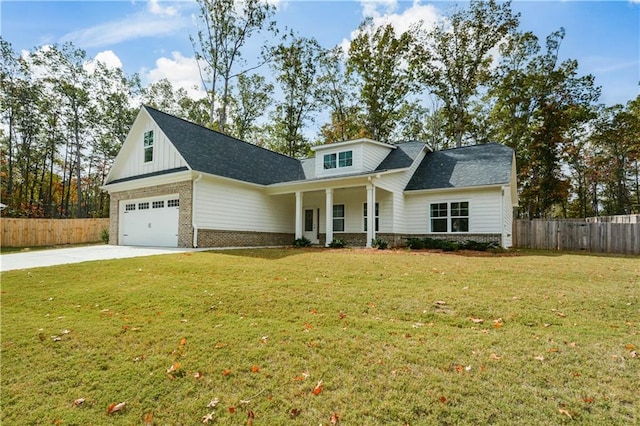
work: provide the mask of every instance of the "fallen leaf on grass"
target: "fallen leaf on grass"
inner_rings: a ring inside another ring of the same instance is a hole
[[[296,408],[294,408],[290,410],[290,414],[289,412],[291,418],[296,418],[301,412],[301,410]]]
[[[186,344],[187,340],[188,339],[185,338],[181,339],[180,344],[180,346],[184,346]]]
[[[74,406],[79,406],[83,404],[86,400],[85,398],[78,398],[73,402]]]
[[[107,411],[107,415],[111,415],[111,414],[116,412],[121,411],[125,408],[126,404],[126,402],[123,402],[119,403],[113,403],[108,406]]]
[[[634,348],[636,347],[632,344],[627,344],[626,346],[625,344],[625,349],[630,350],[636,349]]]
[[[193,374],[194,378],[197,379],[201,379],[203,377],[203,373],[201,372],[197,372]]]
[[[146,414],[144,418],[144,425],[147,426],[151,426],[153,423],[153,412],[149,412],[151,413]]]
[[[217,398],[213,398],[215,399],[211,400],[207,406],[207,408],[215,408],[219,402],[219,399]]]
[[[498,354],[492,353],[489,357],[490,359],[495,360],[500,360],[501,358],[501,356],[496,355]]]
[[[545,360],[544,356],[535,356],[534,359],[535,359],[542,362],[543,361]]]
[[[231,374],[231,370],[227,369],[225,369],[224,371],[223,369],[222,375],[225,376],[229,376]]]
[[[202,423],[205,424],[206,424],[210,423],[208,422],[213,420],[213,412],[209,413],[204,416],[203,417]]]
[[[474,323],[483,323],[484,321],[483,319],[479,318],[468,318]]]
[[[260,371],[260,367],[256,365],[253,365],[251,368],[251,372],[255,373]]]
[[[252,410],[248,410],[248,416],[247,425],[250,426],[253,424],[253,420],[255,417],[255,415],[253,411]]]
[[[436,300],[434,303],[437,305],[442,306],[446,305],[446,302],[441,300]]]
[[[317,395],[321,393],[323,389],[323,382],[321,379],[317,384],[315,388],[313,389],[312,393],[315,395]]]
[[[337,425],[339,422],[339,417],[337,413],[335,412],[331,415],[330,419],[330,423],[333,425]]]
[[[346,314],[342,312],[340,312],[339,315],[339,319],[341,319],[341,320],[345,318],[346,318]]]
[[[565,415],[570,419],[572,419],[573,418],[571,414],[568,410],[562,409],[558,409],[559,413]]]
[[[584,399],[583,397],[583,401],[586,403],[589,403],[590,404],[594,402],[594,398],[592,397],[585,397]]]
[[[442,404],[443,402],[443,404],[447,402],[447,398],[445,396],[441,396],[439,399]]]

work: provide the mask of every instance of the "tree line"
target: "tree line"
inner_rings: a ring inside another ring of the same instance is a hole
[[[455,9],[433,27],[418,22],[401,34],[391,25],[375,25],[371,19],[363,20],[346,53],[340,46],[324,48],[313,37],[304,37],[292,30],[278,32],[274,6],[261,0],[199,0],[199,28],[190,37],[201,78],[202,98],[194,98],[164,79],[143,88],[138,75],[128,75],[91,58],[70,43],[44,46],[18,56],[8,41],[0,39],[1,169],[1,193],[6,215],[32,217],[107,217],[108,197],[100,188],[141,104],[146,104],[224,133],[297,158],[308,156],[312,145],[366,137],[392,144],[404,140],[422,140],[436,150],[495,141],[515,148],[520,200],[519,217],[578,217],[640,213],[640,95],[623,105],[606,106],[598,103],[600,91],[593,76],[580,74],[577,60],[559,60],[565,32],[561,27],[541,40],[536,34],[519,30],[519,15],[512,12],[510,2],[472,1],[464,8]],[[247,43],[258,36],[265,41],[259,57],[245,57]],[[316,124],[317,134],[309,130]]]

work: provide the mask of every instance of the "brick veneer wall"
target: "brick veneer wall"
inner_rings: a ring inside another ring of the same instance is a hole
[[[198,229],[198,247],[244,247],[277,246],[285,246],[293,244],[295,237],[294,233],[271,233],[263,232],[241,231],[213,230],[207,229]]]
[[[179,214],[178,237],[178,247],[192,247],[193,234],[192,217],[192,181],[189,180],[180,182],[113,193],[110,194],[110,213],[109,244],[119,245],[119,202],[125,200],[166,195],[178,193],[180,202]]]
[[[388,242],[390,247],[405,247],[409,238],[423,238],[427,237],[431,238],[457,242],[461,243],[470,240],[478,242],[495,242],[501,245],[502,237],[500,234],[450,234],[446,235],[440,234],[405,234],[377,233],[375,238],[383,239]],[[356,247],[362,247],[366,246],[367,233],[334,233],[334,238],[341,239],[346,242],[347,246]],[[326,234],[320,234],[320,245],[326,245]]]

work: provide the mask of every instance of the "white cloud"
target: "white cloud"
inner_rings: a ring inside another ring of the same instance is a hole
[[[372,19],[374,27],[390,24],[394,27],[396,34],[400,34],[410,29],[412,25],[422,22],[425,28],[430,28],[442,19],[442,16],[433,4],[422,4],[421,0],[414,0],[410,7],[409,7],[398,13],[398,4],[397,0],[362,0],[361,2],[363,17]],[[351,32],[350,39],[343,39],[340,45],[346,53],[349,49],[350,42],[358,35],[358,29]]]
[[[122,68],[122,63],[119,57],[111,50],[107,50],[97,53],[94,59],[96,62],[100,62],[104,63],[107,67],[112,68]]]
[[[160,5],[159,0],[148,0],[148,10],[152,13],[158,15],[175,16],[178,14],[178,10],[174,6],[163,7]]]
[[[143,12],[127,16],[120,20],[108,22],[92,27],[70,32],[61,37],[61,42],[70,41],[79,46],[85,48],[108,46],[114,45],[128,40],[146,37],[164,36],[174,34],[188,25],[188,20],[179,14],[176,7],[161,7],[157,0],[153,0],[148,3],[147,9]]]
[[[201,81],[197,62],[194,57],[185,57],[179,52],[175,51],[171,53],[171,58],[163,57],[156,60],[156,68],[149,70],[144,70],[140,73],[146,78],[148,84],[154,83],[165,78],[170,81],[175,88],[182,88],[187,91],[190,97],[197,99],[206,96],[201,87]]]

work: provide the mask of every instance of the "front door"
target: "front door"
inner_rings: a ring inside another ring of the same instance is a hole
[[[303,236],[311,241],[312,244],[319,244],[318,225],[319,219],[319,209],[305,209],[304,213]]]

